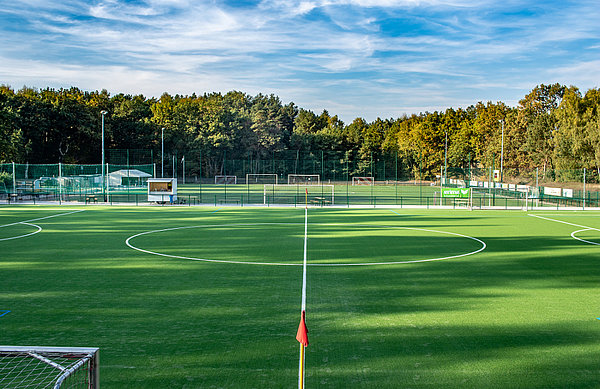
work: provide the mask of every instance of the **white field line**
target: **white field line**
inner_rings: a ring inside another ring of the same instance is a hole
[[[48,216],[39,218],[16,222],[3,225],[0,225],[0,228],[14,225],[18,224],[25,223],[42,220],[46,219],[60,216],[64,216],[76,213],[86,211],[84,210],[74,210],[74,211],[58,214]]]
[[[308,219],[307,208],[305,208],[304,236],[304,245],[303,264],[303,268],[302,291],[302,297],[301,310],[304,311],[306,310],[306,287],[307,265],[307,248],[308,232],[307,234],[308,228]]]
[[[271,225],[293,225],[302,223],[237,223],[235,224],[201,225],[193,226],[186,226],[169,228],[143,232],[130,236],[125,242],[127,246],[135,250],[149,254],[172,258],[209,262],[238,264],[276,266],[303,266],[303,264],[296,263],[251,262],[247,261],[219,260],[174,255],[156,252],[136,247],[130,241],[137,237],[154,233],[185,229],[198,228],[223,227],[248,226]],[[329,267],[342,266],[363,266],[386,265],[402,264],[437,261],[459,258],[476,254],[486,249],[486,243],[477,238],[457,233],[428,229],[408,227],[352,224],[351,227],[380,228],[399,229],[420,231],[441,234],[452,235],[473,240],[481,244],[481,248],[471,252],[444,257],[405,261],[376,262],[358,263],[307,263],[307,266],[325,266]],[[325,223],[316,225],[331,226],[346,226],[348,225],[337,223]]]
[[[583,239],[576,236],[574,235],[580,232],[582,232],[592,230],[597,230],[595,229],[581,229],[583,230],[573,231],[575,232],[571,233],[571,237],[582,242],[594,245],[600,245],[600,243],[589,241]]]
[[[37,231],[30,233],[22,235],[11,237],[5,238],[1,238],[0,241],[4,241],[16,239],[25,237],[33,235],[38,233],[42,231],[42,227],[38,226],[39,225],[29,223],[29,222],[42,220],[54,217],[67,215],[75,213],[85,211],[83,210],[77,210],[75,211],[59,214],[38,218],[8,224],[0,225],[0,228],[4,227],[13,226],[19,224],[28,225],[37,228]]]
[[[24,222],[20,222],[19,224],[23,224],[38,228],[37,229],[37,231],[30,233],[22,235],[12,237],[4,238],[0,239],[0,241],[4,241],[16,239],[25,237],[33,235],[38,233],[42,231],[42,229],[41,227],[37,225]]]
[[[567,222],[542,216],[531,214],[528,215],[530,216],[550,221],[556,222],[573,226],[589,230],[593,230],[600,231],[600,229],[595,228],[581,225]]]
[[[564,224],[569,225],[576,227],[582,228],[582,229],[572,232],[570,236],[575,239],[582,242],[595,245],[600,245],[600,243],[593,242],[582,239],[576,236],[575,235],[580,232],[589,231],[599,231],[600,233],[600,229],[581,225],[567,222],[559,220],[541,216],[532,214],[528,215],[530,216],[550,221]]]
[[[308,224],[308,205],[305,208],[304,233],[304,239],[303,262],[303,270],[302,287],[301,310],[301,317],[306,311],[306,292],[307,270],[307,256]],[[298,386],[300,389],[304,388],[305,372],[305,358],[304,345],[302,344],[300,345],[299,368],[299,377]]]

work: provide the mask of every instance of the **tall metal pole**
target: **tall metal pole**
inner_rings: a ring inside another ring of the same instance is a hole
[[[164,178],[164,128],[165,127],[161,128],[161,178]]]
[[[448,185],[447,184],[447,149],[448,135],[446,129],[445,132],[445,149],[444,168],[444,184]]]
[[[101,179],[102,190],[104,193],[105,181],[106,180],[105,173],[105,150],[104,129],[104,119],[107,112],[106,110],[103,110],[99,113],[101,113],[102,121],[101,129],[102,145],[101,144],[102,150],[101,149],[102,159],[102,181]],[[104,195],[104,201],[106,201],[106,197]]]
[[[501,126],[502,130],[501,131],[502,135],[501,142],[501,152],[500,171],[500,181],[503,182],[503,164],[504,144],[504,121],[505,120],[501,119]]]

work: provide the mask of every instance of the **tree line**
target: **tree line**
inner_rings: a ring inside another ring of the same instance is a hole
[[[105,149],[153,149],[155,158],[160,156],[162,131],[165,148],[191,159],[202,157],[204,171],[208,175],[218,172],[225,154],[229,159],[266,158],[287,150],[299,150],[303,152],[346,150],[353,153],[359,161],[368,161],[374,153],[399,155],[405,163],[418,163],[426,178],[438,173],[444,164],[455,167],[499,167],[501,156],[504,170],[516,175],[521,171],[538,168],[542,171],[561,169],[600,169],[600,89],[591,89],[583,93],[576,87],[557,84],[541,85],[534,87],[514,108],[500,102],[479,102],[466,108],[449,108],[442,112],[427,112],[388,119],[377,119],[369,123],[360,117],[347,124],[325,110],[318,114],[290,103],[285,104],[275,95],[250,95],[240,92],[176,95],[164,94],[159,98],[119,94],[112,96],[105,90],[88,92],[76,88],[39,90],[25,87],[17,91],[7,86],[0,86],[0,162],[99,164],[101,110],[105,110]]]

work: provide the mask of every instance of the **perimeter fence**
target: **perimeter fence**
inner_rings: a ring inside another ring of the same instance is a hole
[[[549,170],[535,169],[525,170],[507,169],[503,171],[490,167],[457,168],[440,166],[438,174],[424,173],[420,166],[396,155],[379,155],[365,162],[351,160],[351,153],[345,153],[342,158],[326,158],[327,153],[313,153],[311,158],[301,159],[298,152],[295,159],[271,159],[223,160],[217,175],[201,168],[209,165],[211,161],[200,159],[196,169],[185,167],[190,159],[164,158],[174,164],[167,169],[160,164],[110,164],[100,165],[46,164],[42,165],[9,163],[0,165],[0,199],[9,202],[38,201],[98,203],[119,203],[148,204],[147,180],[164,175],[178,179],[178,193],[173,202],[187,205],[204,204],[223,205],[302,205],[307,202],[319,206],[434,206],[483,208],[490,207],[514,208],[537,207],[600,207],[600,173],[597,169]],[[448,196],[447,188],[470,188],[469,198]],[[129,162],[131,154],[126,154],[125,162]]]

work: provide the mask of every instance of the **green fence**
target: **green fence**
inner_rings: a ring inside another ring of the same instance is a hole
[[[111,192],[126,192],[146,187],[147,178],[154,177],[154,164],[138,165],[124,165],[106,164],[103,169],[102,164],[92,165],[56,164],[22,164],[10,163],[8,164],[0,164],[0,195],[16,197],[18,196],[49,197],[64,195],[77,195],[100,194],[104,195]]]
[[[133,165],[106,164],[102,170],[102,165],[47,164],[43,165],[9,163],[0,165],[0,200],[13,201],[76,201],[84,203],[147,203],[147,179],[164,170],[164,176],[177,176],[179,184],[178,203],[192,205],[199,204],[264,205],[302,205],[307,202],[312,205],[321,206],[337,205],[342,206],[434,206],[483,208],[488,207],[517,208],[534,207],[598,207],[600,200],[599,170],[550,170],[534,169],[518,171],[507,169],[501,172],[493,167],[473,168],[440,167],[439,174],[426,180],[419,167],[394,154],[374,154],[368,163],[352,160],[352,153],[334,153],[316,152],[310,154],[310,158],[297,153],[295,159],[272,159],[222,160],[222,175],[211,176],[199,169],[196,176],[183,167],[190,159],[181,159],[179,169],[163,169],[155,164]],[[468,200],[440,196],[444,188],[473,188]],[[210,163],[201,158],[198,167]],[[172,163],[177,163],[177,158],[171,158]]]

